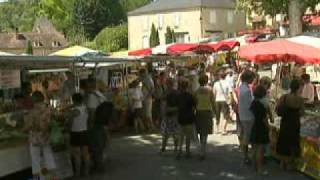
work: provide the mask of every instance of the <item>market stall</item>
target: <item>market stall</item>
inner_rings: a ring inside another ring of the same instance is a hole
[[[275,63],[279,65],[278,71],[282,69],[282,64],[286,63],[313,64],[320,64],[320,39],[318,38],[302,36],[295,37],[286,39],[281,39],[268,42],[256,43],[241,47],[238,54],[240,58],[259,64],[268,63]],[[302,152],[301,156],[298,160],[297,169],[306,174],[317,179],[320,179],[320,116],[319,111],[320,107],[318,102],[315,103],[313,108],[307,108],[305,114],[301,119],[301,128],[300,132],[301,136],[301,145]],[[275,122],[270,124],[271,130],[271,150],[274,157],[279,158],[276,152],[276,147],[280,126],[280,118],[274,112]],[[280,74],[279,71],[276,80],[276,89],[275,87],[276,94],[273,98],[279,98],[282,92],[278,91],[281,87],[278,87],[280,80]],[[272,100],[276,103],[277,99]]]
[[[64,79],[64,72],[71,71],[76,73],[83,72],[87,70],[93,71],[98,68],[119,66],[130,61],[124,58],[90,58],[90,59],[74,57],[57,57],[53,56],[49,57],[31,56],[0,56],[0,89],[1,93],[0,106],[0,156],[1,160],[0,167],[0,177],[4,177],[8,175],[31,167],[27,138],[27,134],[21,131],[24,125],[24,116],[28,111],[28,101],[22,97],[16,95],[22,93],[25,80],[32,83],[31,91],[43,91],[47,95],[47,100],[57,113],[53,116],[59,118],[59,110],[63,104],[56,101]],[[57,173],[58,177],[63,178],[72,176],[72,169],[70,159],[70,153],[65,150],[57,150],[54,154],[58,166]],[[133,63],[137,59],[132,59]],[[43,89],[45,83],[46,89]]]

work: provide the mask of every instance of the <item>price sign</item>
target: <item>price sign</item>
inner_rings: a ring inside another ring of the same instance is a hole
[[[21,86],[21,82],[20,71],[18,70],[0,70],[0,89],[4,89],[19,88]]]

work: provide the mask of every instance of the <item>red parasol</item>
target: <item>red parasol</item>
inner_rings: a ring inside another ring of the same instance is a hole
[[[303,64],[311,64],[320,63],[320,49],[315,47],[295,42],[291,40],[282,39],[272,41],[256,43],[247,45],[241,47],[238,53],[241,58],[258,63],[268,63],[281,61],[284,62],[295,62]]]
[[[153,54],[152,53],[152,49],[150,48],[145,48],[147,49],[142,49],[134,51],[131,51],[127,54],[130,56],[145,56]]]

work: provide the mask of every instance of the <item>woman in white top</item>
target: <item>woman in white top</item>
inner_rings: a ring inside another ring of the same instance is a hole
[[[140,128],[140,130],[144,131],[145,128],[143,122],[143,94],[141,88],[140,86],[139,88],[139,81],[135,80],[129,86],[129,88],[128,93],[130,106],[133,113],[134,119],[134,125],[136,132],[138,132]]]
[[[232,89],[229,84],[225,79],[226,77],[226,75],[223,70],[219,72],[219,77],[220,79],[216,82],[215,83],[213,87],[213,93],[215,98],[216,106],[216,123],[217,133],[219,133],[220,121],[221,115],[223,114],[225,121],[226,119],[224,126],[224,133],[225,135],[228,123],[231,123],[230,110],[229,106],[230,104]]]
[[[75,176],[80,176],[81,172],[80,169],[84,170],[84,174],[88,176],[89,170],[89,163],[90,159],[88,147],[89,143],[88,130],[88,117],[89,119],[88,111],[86,106],[83,102],[83,97],[79,94],[75,94],[72,96],[72,100],[74,105],[72,109],[68,115],[69,119],[71,119],[71,128],[70,143],[72,147],[72,154],[74,159],[75,167]],[[81,168],[81,164],[82,160],[81,157],[83,157],[84,166],[85,167]]]

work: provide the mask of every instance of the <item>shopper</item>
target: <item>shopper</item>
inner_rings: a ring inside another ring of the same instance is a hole
[[[225,122],[223,129],[223,134],[226,134],[227,132],[227,125],[232,122],[230,115],[230,110],[229,106],[231,102],[231,96],[232,90],[229,83],[225,80],[226,76],[224,70],[220,70],[219,75],[219,79],[218,81],[214,83],[213,89],[213,93],[215,98],[216,106],[215,105],[216,111],[216,132],[219,133],[220,127],[221,115],[223,115]]]
[[[181,92],[179,93],[178,100],[178,121],[181,128],[181,130],[179,140],[179,145],[177,159],[181,158],[182,152],[182,147],[184,143],[184,139],[185,141],[186,153],[186,157],[190,157],[191,155],[190,149],[191,141],[195,136],[194,131],[195,114],[195,110],[196,104],[195,99],[192,94],[188,92],[189,82],[185,80],[181,82]]]
[[[250,109],[251,104],[253,100],[253,97],[252,92],[249,86],[249,84],[251,84],[255,77],[253,72],[249,71],[246,71],[242,73],[241,77],[241,81],[239,97],[239,113],[241,129],[241,142],[242,150],[244,154],[244,163],[249,165],[250,161],[248,153],[249,143],[252,128],[254,121],[254,116]]]
[[[129,106],[133,115],[134,127],[136,132],[144,131],[145,129],[145,127],[143,121],[143,95],[140,85],[139,87],[139,82],[140,81],[136,80],[129,84],[128,96],[129,100]]]
[[[253,153],[253,159],[256,170],[258,174],[263,175],[267,175],[267,171],[263,171],[264,150],[265,144],[266,146],[269,142],[269,133],[268,126],[269,128],[268,118],[271,118],[268,116],[269,106],[269,105],[264,103],[266,102],[262,100],[265,98],[267,94],[266,88],[260,85],[258,86],[257,86],[254,92],[254,98],[255,98],[252,103],[250,109],[254,116],[254,122],[251,134],[250,142],[252,143],[254,152]]]
[[[96,172],[104,172],[105,168],[104,165],[104,161],[106,157],[107,153],[106,150],[107,146],[110,146],[110,142],[111,142],[110,138],[109,129],[110,120],[112,119],[113,115],[113,104],[110,102],[103,102],[96,108],[95,115],[95,120],[93,126],[90,130],[90,150],[92,158],[93,166],[93,171]]]
[[[90,129],[94,123],[95,117],[95,112],[97,107],[102,103],[106,101],[106,99],[104,96],[97,88],[96,80],[91,78],[88,78],[86,82],[86,91],[85,98],[86,96],[85,103],[88,109],[89,116],[89,120],[88,124]]]
[[[25,125],[23,131],[28,132],[29,134],[29,140],[31,160],[33,178],[35,180],[39,179],[41,175],[44,175],[42,169],[45,169],[50,175],[55,168],[56,168],[56,164],[53,155],[52,149],[49,144],[49,128],[50,118],[52,113],[49,107],[44,103],[45,97],[41,92],[37,91],[32,94],[32,99],[34,104],[33,107],[25,117]],[[44,168],[42,165],[42,158],[41,154],[43,154],[44,162]]]
[[[147,71],[146,69],[141,69],[140,72],[140,79],[142,83],[143,100],[144,119],[145,121],[146,128],[150,131],[154,129],[154,123],[152,117],[152,109],[154,90],[154,82],[151,76]]]
[[[195,123],[197,131],[197,132],[200,136],[200,159],[204,161],[206,154],[206,149],[208,137],[208,135],[213,133],[213,127],[214,97],[211,88],[207,86],[208,82],[208,76],[202,74],[199,78],[199,82],[200,86],[198,90],[197,90],[195,94],[197,106],[196,107],[196,119]]]
[[[291,92],[288,94],[282,96],[279,101],[277,107],[277,112],[281,117],[280,131],[278,139],[277,146],[276,150],[279,155],[281,155],[281,166],[283,169],[292,168],[289,166],[295,164],[294,160],[299,157],[301,152],[300,145],[300,118],[304,111],[304,100],[299,95],[299,91],[301,87],[301,84],[299,80],[292,80],[290,87]]]
[[[75,168],[75,176],[78,177],[83,173],[83,175],[87,175],[89,174],[90,160],[89,148],[88,125],[88,112],[81,94],[76,93],[72,96],[73,108],[69,111],[67,116],[71,121],[71,129],[70,142],[72,149],[72,154],[74,162]],[[81,167],[82,163],[83,161],[83,167]]]
[[[308,74],[303,74],[301,77],[303,84],[301,94],[301,96],[304,100],[305,106],[308,107],[312,107],[314,106],[315,94],[314,86],[311,82],[310,79],[310,75]]]
[[[166,93],[167,94],[166,99],[166,115],[164,119],[161,124],[162,143],[162,147],[161,148],[160,153],[162,153],[166,151],[167,142],[169,137],[172,137],[174,140],[174,149],[175,153],[177,151],[178,143],[178,137],[180,128],[178,122],[178,101],[179,93],[177,90],[173,89],[173,85],[174,83],[173,79],[169,79],[167,82],[168,89]]]

